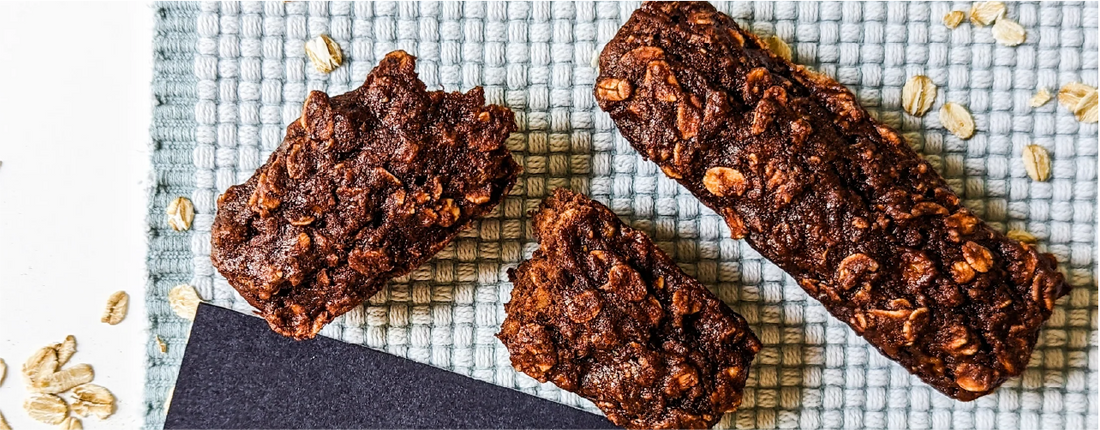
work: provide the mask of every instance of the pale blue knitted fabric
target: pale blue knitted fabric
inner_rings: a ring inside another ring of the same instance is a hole
[[[998,392],[969,403],[950,400],[886,359],[804,293],[789,277],[740,241],[732,240],[722,220],[635,152],[593,100],[594,57],[628,17],[637,3],[267,3],[158,4],[157,8],[153,161],[158,186],[150,203],[149,311],[153,332],[170,342],[170,353],[162,355],[149,343],[147,426],[157,428],[163,421],[163,404],[181,359],[189,325],[168,310],[165,292],[176,283],[191,283],[208,302],[250,313],[251,309],[209,263],[209,234],[218,193],[248,178],[281,141],[286,124],[296,118],[309,89],[339,94],[358,86],[383,55],[399,48],[419,56],[418,71],[429,88],[456,91],[484,85],[487,101],[514,109],[519,127],[508,145],[525,169],[512,195],[429,262],[321,331],[326,336],[364,345],[570,405],[596,411],[588,401],[513,371],[505,348],[495,339],[511,287],[504,273],[536,249],[525,216],[553,188],[566,186],[596,197],[646,233],[746,319],[765,345],[751,369],[742,407],[722,420],[720,428],[910,428],[1091,429],[1097,427],[1097,304],[1096,263],[1097,125],[1079,123],[1056,102],[1032,109],[1027,102],[1040,87],[1053,92],[1074,80],[1097,86],[1097,3],[1009,4],[1007,15],[1028,29],[1026,44],[1013,48],[996,45],[989,30],[965,23],[953,31],[940,22],[949,10],[969,10],[970,3],[722,3],[717,6],[757,33],[782,37],[794,49],[794,60],[829,74],[853,90],[867,109],[900,131],[962,197],[966,205],[998,229],[1025,229],[1040,237],[1040,247],[1056,254],[1074,290],[1058,303],[1024,375],[1005,384]],[[902,113],[899,94],[907,77],[925,73],[941,88],[933,112],[920,119]],[[325,33],[343,47],[346,63],[328,76],[315,72],[304,54],[305,40]],[[965,142],[943,130],[934,112],[946,101],[961,103],[973,113],[979,132]],[[176,233],[164,226],[163,206],[175,195],[190,196],[198,210],[192,231]],[[1027,177],[1019,154],[1031,142],[1048,148],[1054,161],[1051,181],[1038,183]]]

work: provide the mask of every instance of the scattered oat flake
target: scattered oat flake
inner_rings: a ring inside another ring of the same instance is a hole
[[[37,421],[49,424],[60,424],[68,415],[69,409],[67,404],[60,397],[49,394],[34,394],[27,398],[24,402],[23,406],[29,417]]]
[[[1,412],[0,415],[0,430],[12,430],[10,426],[7,422],[3,414]]]
[[[6,374],[6,368],[7,370],[6,362],[2,359],[0,359],[0,384],[1,386],[4,380],[5,380]]]
[[[1059,103],[1068,109],[1072,110],[1088,93],[1097,91],[1095,88],[1079,82],[1072,82],[1063,86],[1059,91],[1057,96]]]
[[[101,322],[113,325],[119,324],[126,316],[128,308],[129,295],[124,291],[117,291],[109,297],[106,308],[101,318]]]
[[[1066,85],[1062,87],[1057,96],[1060,104],[1074,114],[1078,121],[1088,123],[1097,123],[1097,99],[1098,94],[1096,88],[1085,84],[1075,82]]]
[[[84,384],[73,389],[73,395],[74,399],[72,405],[73,413],[82,417],[95,416],[101,419],[105,419],[111,416],[116,410],[116,400],[112,393],[104,387],[92,384]]]
[[[1025,42],[1026,38],[1026,30],[1019,23],[1007,18],[1002,18],[997,20],[992,29],[992,34],[995,40],[1002,45],[1010,47],[1015,47]]]
[[[61,423],[59,427],[63,430],[83,430],[82,421],[78,418],[70,416]]]
[[[73,393],[75,400],[81,400],[87,402],[103,404],[112,403],[116,400],[113,395],[107,388],[94,384],[84,384],[73,389]]]
[[[65,365],[76,351],[76,344],[75,337],[69,334],[64,341],[56,348],[58,360],[58,366],[59,368]]]
[[[943,21],[944,25],[951,29],[957,28],[966,17],[966,13],[962,11],[951,11],[944,16]]]
[[[970,22],[980,27],[986,26],[992,24],[997,20],[1005,15],[1006,9],[1004,3],[997,1],[982,2],[974,3],[970,11]]]
[[[339,45],[326,35],[320,35],[306,42],[305,47],[305,51],[316,69],[322,73],[330,73],[341,65],[343,61],[343,54]]]
[[[51,394],[61,393],[69,390],[77,386],[91,382],[94,378],[94,370],[89,364],[78,364],[58,371],[46,376],[35,382],[32,390],[40,393]]]
[[[902,101],[903,109],[910,114],[919,117],[923,116],[933,105],[937,94],[937,87],[928,76],[921,75],[917,75],[912,77],[907,81],[902,90]]]
[[[1027,231],[1019,230],[1011,230],[1006,233],[1006,237],[1022,242],[1032,244],[1037,243],[1038,239],[1033,235]]]
[[[192,286],[185,284],[181,284],[171,289],[169,293],[169,302],[172,310],[181,317],[189,320],[193,320],[197,311],[197,307],[201,300],[196,290]]]
[[[158,346],[159,351],[162,353],[167,353],[168,347],[167,343],[158,335],[156,337],[155,335],[155,340]]]
[[[39,349],[23,364],[22,371],[25,383],[27,387],[33,387],[37,381],[55,372],[58,366],[57,353],[56,349],[50,345]]]
[[[175,231],[185,231],[190,229],[194,218],[194,206],[190,199],[183,197],[178,197],[170,202],[166,209],[167,221],[168,225]]]
[[[1032,144],[1024,147],[1022,153],[1022,157],[1025,169],[1027,173],[1033,180],[1040,181],[1045,181],[1049,179],[1050,175],[1051,163],[1049,154],[1044,147]]]
[[[1075,115],[1079,121],[1086,123],[1098,123],[1098,99],[1097,92],[1094,91],[1078,105]]]
[[[964,107],[956,103],[948,102],[941,107],[939,114],[940,121],[943,127],[954,134],[961,139],[965,140],[972,137],[975,131],[975,124],[969,111]]]
[[[1046,104],[1052,99],[1052,95],[1044,88],[1038,91],[1030,100],[1030,107],[1040,107]]]
[[[777,36],[770,36],[765,39],[769,50],[774,54],[786,60],[791,61],[792,57],[792,51],[788,44],[782,39]]]

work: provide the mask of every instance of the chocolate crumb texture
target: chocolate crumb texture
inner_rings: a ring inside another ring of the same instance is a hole
[[[640,7],[603,50],[594,96],[634,147],[725,219],[734,238],[743,238],[757,251],[793,276],[804,290],[883,353],[943,393],[960,400],[972,400],[993,391],[1008,378],[1020,374],[1028,364],[1041,325],[1051,314],[1055,301],[1070,291],[1052,256],[995,231],[966,209],[941,177],[895,131],[870,117],[850,91],[826,76],[806,70],[769,51],[766,44],[705,2],[672,3],[652,2]]]
[[[212,263],[277,332],[298,339],[311,338],[329,321],[353,308],[382,288],[387,280],[401,276],[427,261],[475,218],[489,212],[512,187],[520,169],[503,143],[516,128],[512,111],[498,105],[485,106],[481,87],[465,93],[429,92],[414,72],[416,58],[400,50],[388,54],[357,89],[334,98],[315,90],[306,98],[301,117],[288,126],[284,141],[248,181],[227,190],[218,200],[218,210],[212,230]]]
[[[510,353],[513,366],[541,382],[549,381],[594,402],[614,424],[629,428],[708,428],[740,404],[750,364],[761,345],[744,320],[698,282],[687,275],[643,233],[624,225],[608,208],[577,193],[558,188],[533,215],[533,226],[541,248],[508,275],[514,286],[499,337]]]

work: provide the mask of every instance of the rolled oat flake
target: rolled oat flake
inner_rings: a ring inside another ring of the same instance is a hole
[[[940,111],[939,116],[940,121],[943,127],[961,139],[965,140],[971,138],[975,131],[975,124],[973,118],[968,110],[964,107],[956,103],[950,102],[944,104]]]
[[[125,317],[128,311],[128,307],[129,295],[124,291],[117,291],[109,297],[106,308],[101,318],[101,322],[113,325],[119,324]]]
[[[166,209],[167,221],[171,228],[176,231],[184,231],[189,230],[194,218],[194,206],[190,199],[183,197],[178,197],[170,202]]]
[[[320,35],[306,42],[305,46],[305,50],[313,65],[319,72],[327,74],[339,67],[343,61],[343,55],[341,47],[327,35]]]
[[[1018,46],[1026,41],[1026,30],[1019,23],[1007,18],[1001,18],[993,25],[992,34],[995,40],[1002,45],[1010,47]]]
[[[1049,179],[1050,175],[1051,163],[1049,154],[1044,147],[1032,144],[1026,146],[1022,152],[1022,159],[1028,176],[1037,181],[1045,181]]]
[[[937,87],[930,78],[924,75],[917,75],[912,77],[907,81],[902,90],[902,105],[904,110],[911,115],[919,117],[923,116],[933,105],[937,95]]]
[[[1029,103],[1031,107],[1040,107],[1044,105],[1050,101],[1052,97],[1048,90],[1044,88],[1042,88],[1030,99]]]
[[[966,17],[966,13],[962,11],[956,11],[958,10],[950,12],[944,16],[943,21],[944,25],[951,29],[957,28]]]
[[[970,11],[970,21],[975,25],[982,27],[992,24],[996,21],[1004,16],[1006,12],[1006,8],[1004,3],[997,1],[982,2],[974,3]]]

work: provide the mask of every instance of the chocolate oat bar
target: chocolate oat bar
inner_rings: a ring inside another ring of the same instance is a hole
[[[1052,256],[996,232],[972,214],[927,162],[921,159],[894,130],[870,117],[846,88],[826,76],[805,69],[767,51],[765,44],[707,3],[654,3],[643,4],[602,51],[595,96],[633,146],[725,219],[734,238],[744,238],[752,247],[793,276],[809,294],[883,353],[942,392],[959,400],[971,400],[991,392],[1009,377],[1020,374],[1027,365],[1041,324],[1050,316],[1055,301],[1069,290]]]
[[[559,188],[541,204],[533,219],[535,234],[542,245],[532,258],[508,273],[514,287],[499,337],[510,352],[514,367],[542,382],[548,381],[593,401],[614,424],[630,428],[708,428],[740,404],[749,366],[761,345],[742,317],[736,314],[697,281],[687,275],[643,233],[624,225],[608,208],[581,195]]]
[[[288,126],[284,141],[246,183],[231,187],[218,200],[218,212],[212,228],[212,262],[236,290],[265,318],[274,331],[298,339],[311,338],[329,321],[353,308],[382,288],[387,280],[398,277],[425,263],[473,219],[491,210],[512,187],[520,169],[505,146],[505,140],[516,128],[512,111],[498,105],[485,106],[481,87],[466,93],[428,92],[414,71],[415,57],[397,50],[387,55],[359,88],[334,98],[315,90],[308,95],[300,118]]]

